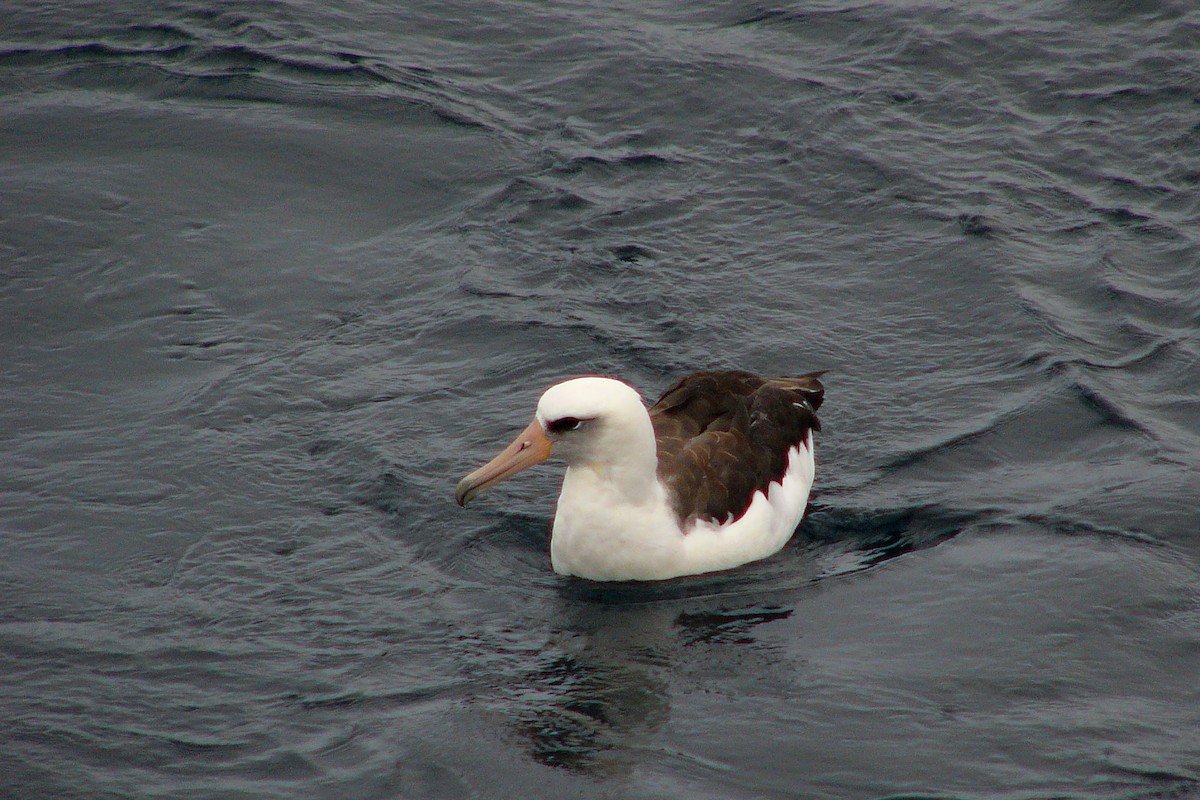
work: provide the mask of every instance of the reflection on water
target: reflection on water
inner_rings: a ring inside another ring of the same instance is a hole
[[[678,601],[628,603],[619,597],[615,602],[595,601],[583,606],[573,602],[563,606],[568,620],[558,649],[544,658],[513,692],[517,730],[526,741],[531,757],[539,763],[582,773],[612,774],[630,770],[637,761],[631,754],[650,745],[651,737],[671,719],[671,686],[679,683],[670,676],[690,670],[689,662],[700,656],[720,667],[721,663],[744,665],[750,657],[777,659],[779,655],[759,646],[752,632],[756,626],[786,618],[794,612],[791,608],[728,605],[708,599],[681,609]]]
[[[758,609],[749,608],[733,610],[724,609],[709,611],[681,612],[675,623],[680,630],[686,644],[706,643],[711,644],[751,645],[756,641],[750,633],[755,626],[788,618],[794,611],[790,608],[772,608]]]
[[[529,675],[526,700],[531,701],[516,726],[527,740],[531,757],[542,764],[582,772],[611,772],[621,770],[627,762],[621,755],[644,741],[671,717],[668,684],[652,665],[636,660],[634,653],[600,650],[589,644],[581,652],[560,656]]]
[[[916,550],[930,547],[957,534],[970,518],[931,506],[882,512],[856,513],[813,505],[797,538],[779,556],[754,565],[752,575],[742,570],[687,577],[663,583],[620,582],[602,583],[567,578],[559,585],[564,623],[551,645],[537,655],[536,665],[504,688],[507,713],[535,762],[580,773],[611,775],[629,771],[639,760],[636,755],[671,718],[672,690],[680,689],[679,675],[694,674],[726,679],[742,670],[766,675],[781,669],[793,675],[801,666],[756,635],[761,626],[790,619],[806,594],[818,590],[821,581],[859,572]]]

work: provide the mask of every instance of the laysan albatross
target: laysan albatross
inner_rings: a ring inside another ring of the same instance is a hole
[[[711,371],[685,376],[648,409],[636,391],[624,382],[608,377],[579,377],[551,386],[540,398],[533,421],[504,451],[459,482],[455,497],[463,507],[480,491],[554,455],[567,463],[549,546],[555,572],[595,580],[658,580],[731,568],[775,553],[789,540],[803,515],[815,473],[813,433],[821,428],[816,414],[825,394],[819,372],[792,377],[766,379],[744,371]]]

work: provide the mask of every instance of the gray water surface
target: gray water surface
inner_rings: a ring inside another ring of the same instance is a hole
[[[59,6],[13,0],[0,11],[0,668],[0,796],[16,798],[865,798],[907,795],[985,798],[1182,798],[1200,794],[1200,11],[1192,2],[469,4],[98,2]],[[646,586],[590,584],[554,575],[545,549],[560,469],[551,465],[504,484],[464,511],[453,504],[453,483],[523,428],[546,385],[579,372],[621,375],[652,399],[681,373],[718,366],[782,375],[828,368],[813,505],[792,543],[776,557],[726,573]]]

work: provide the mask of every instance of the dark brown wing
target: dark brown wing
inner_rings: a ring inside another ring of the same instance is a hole
[[[793,377],[765,379],[743,371],[715,371],[690,374],[666,392],[649,411],[658,443],[658,476],[668,490],[676,514],[684,526],[696,518],[722,522],[742,516],[757,489],[765,491],[771,482],[780,480],[787,469],[787,451],[821,426],[815,414],[823,400],[824,388],[819,380],[820,372]]]

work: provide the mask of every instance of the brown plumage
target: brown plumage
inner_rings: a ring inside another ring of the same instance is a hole
[[[757,490],[765,492],[771,482],[780,480],[786,471],[788,449],[805,441],[810,431],[821,430],[816,414],[825,393],[817,372],[791,377],[765,379],[745,371],[709,371],[686,376],[664,394],[649,411],[657,440],[658,476],[670,494],[672,507],[684,527],[697,518],[721,523],[742,516]]]

